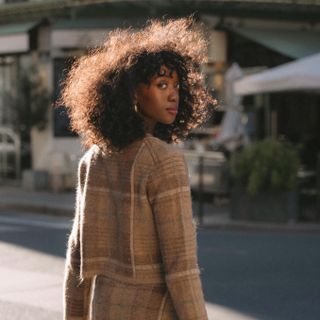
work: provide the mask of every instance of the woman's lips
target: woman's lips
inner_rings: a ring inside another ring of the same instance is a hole
[[[175,115],[177,114],[178,110],[177,108],[166,108],[166,109],[170,114]]]

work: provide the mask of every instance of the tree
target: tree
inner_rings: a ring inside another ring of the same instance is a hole
[[[5,96],[6,106],[10,109],[8,123],[9,121],[11,127],[20,135],[21,145],[21,161],[22,169],[31,167],[31,130],[34,126],[39,130],[44,130],[46,127],[48,119],[47,118],[48,111],[51,101],[50,95],[44,80],[36,66],[32,65],[33,66],[21,70],[18,76],[14,92],[7,92]]]

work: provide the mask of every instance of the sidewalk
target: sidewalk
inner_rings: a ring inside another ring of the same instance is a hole
[[[0,186],[0,214],[3,212],[13,211],[39,213],[57,216],[64,216],[72,218],[74,214],[74,206],[75,196],[74,192],[55,193],[47,191],[27,191],[19,187],[9,186]],[[213,228],[217,229],[230,230],[261,231],[268,231],[320,233],[320,224],[315,223],[295,222],[286,224],[261,222],[243,221],[235,221],[230,219],[227,205],[216,206],[211,204],[205,203],[204,208],[203,225],[198,224],[200,229],[208,229]],[[200,222],[197,215],[198,209],[198,203],[193,201],[193,211],[195,215],[195,221]]]
[[[62,216],[67,216],[72,217],[74,213],[74,204],[75,196],[74,192],[56,193],[48,191],[31,191],[25,190],[19,187],[7,186],[0,186],[0,212],[7,210],[12,210],[26,212],[38,213]]]

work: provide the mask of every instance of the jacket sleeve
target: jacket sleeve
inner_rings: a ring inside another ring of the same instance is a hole
[[[86,298],[90,289],[89,287],[90,283],[86,278],[81,282],[80,275],[80,266],[81,262],[80,251],[80,239],[79,235],[80,223],[81,200],[83,180],[85,179],[85,171],[84,167],[80,162],[78,172],[78,182],[76,194],[75,209],[75,214],[72,229],[68,239],[64,277],[63,288],[63,320],[80,320],[86,319],[87,308],[86,303]]]
[[[192,203],[188,171],[186,161],[182,152],[178,151],[159,162],[151,173],[148,180],[147,187],[148,197],[152,207],[160,243],[160,247],[167,285],[178,317],[182,320],[208,320],[205,303],[200,276],[200,272],[197,259],[197,250],[196,227],[192,214]]]

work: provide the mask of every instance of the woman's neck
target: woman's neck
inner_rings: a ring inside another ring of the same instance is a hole
[[[146,121],[145,119],[145,132],[151,135],[155,134],[154,133],[154,130],[156,123],[152,121]]]

